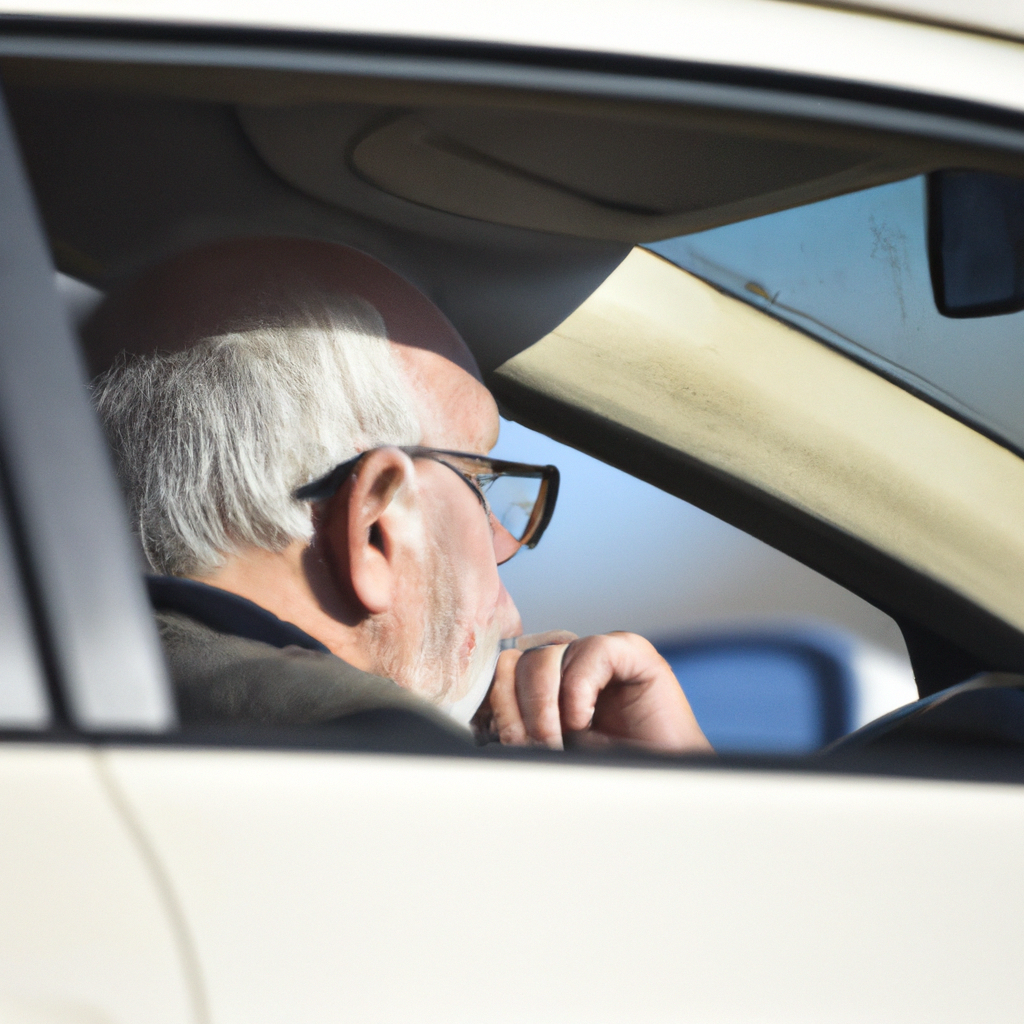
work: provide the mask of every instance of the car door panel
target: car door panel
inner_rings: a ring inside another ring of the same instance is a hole
[[[0,855],[0,1020],[7,1024],[86,1024],[198,1024],[202,1019],[196,984],[172,911],[139,844],[113,800],[91,748],[39,743],[13,743],[0,746],[0,821],[4,822]]]
[[[735,771],[620,768],[313,752],[124,749],[106,751],[105,763],[165,870],[196,942],[215,1024],[289,1020],[600,1021],[1009,1020],[1024,1004],[1024,984],[1014,966],[1023,951],[1024,889],[1019,882],[1024,792],[1011,786]]]

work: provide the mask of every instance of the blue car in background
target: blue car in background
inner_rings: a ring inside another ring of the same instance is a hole
[[[696,635],[658,647],[673,668],[709,741],[721,752],[776,754],[803,754],[822,747],[896,707],[918,699],[911,671],[899,658],[866,644],[863,640],[838,628],[794,626],[788,629],[750,629]]]

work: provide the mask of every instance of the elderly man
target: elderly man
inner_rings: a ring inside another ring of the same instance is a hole
[[[584,733],[593,742],[628,741],[677,752],[709,749],[672,671],[647,642],[629,633],[583,638],[551,634],[498,653],[522,632],[518,612],[499,579],[497,565],[539,537],[553,506],[558,476],[549,468],[494,463],[485,456],[498,437],[498,412],[469,351],[440,311],[405,280],[361,252],[327,243],[293,239],[246,239],[209,245],[160,265],[108,299],[86,327],[85,344],[96,378],[95,394],[146,557],[156,573],[149,587],[185,721],[326,722],[360,710],[404,706],[428,715],[444,712],[505,743],[561,746],[566,736]],[[521,514],[518,524],[500,520],[504,512]]]

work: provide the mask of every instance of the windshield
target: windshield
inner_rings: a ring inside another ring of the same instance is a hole
[[[939,314],[933,297],[927,255],[926,177],[917,177],[699,233],[651,244],[646,247],[695,275],[859,359],[1020,451],[1024,446],[1024,393],[1019,382],[1024,376],[1024,312],[971,319],[950,319]]]

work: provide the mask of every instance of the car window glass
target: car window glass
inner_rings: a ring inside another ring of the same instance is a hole
[[[927,253],[926,177],[918,177],[647,246],[687,271],[865,361],[1019,449],[1024,448],[1024,392],[1018,384],[1024,375],[1024,312],[971,319],[953,319],[940,315],[933,296]]]

